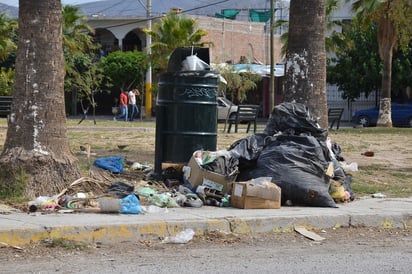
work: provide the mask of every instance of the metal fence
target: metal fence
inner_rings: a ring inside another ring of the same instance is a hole
[[[328,108],[344,108],[344,112],[342,117],[342,121],[350,121],[354,113],[359,110],[365,109],[372,108],[376,106],[376,96],[374,93],[369,95],[367,98],[363,95],[359,98],[352,102],[347,101],[349,100],[342,99],[342,91],[339,90],[337,86],[333,85],[327,85],[327,98]]]

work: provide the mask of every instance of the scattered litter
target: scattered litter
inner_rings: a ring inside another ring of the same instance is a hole
[[[109,197],[103,197],[98,199],[99,207],[101,212],[108,213],[116,213],[120,211],[121,207],[120,200],[118,199],[113,198]]]
[[[358,164],[355,162],[351,162],[353,163],[348,164],[345,162],[340,162],[341,166],[345,172],[347,172],[351,171],[356,172],[358,171]]]
[[[10,247],[17,250],[21,251],[25,250],[24,249],[18,246],[12,245],[9,244],[4,242],[0,242],[0,246],[1,248],[6,247]]]
[[[162,242],[163,243],[170,243],[183,244],[187,243],[192,240],[193,237],[195,233],[193,230],[194,229],[185,229],[185,230],[180,232],[175,236],[170,237],[166,237]]]
[[[138,162],[134,162],[131,166],[131,169],[138,170],[148,170],[146,169],[150,168],[150,166],[146,164],[142,164]]]
[[[132,194],[120,199],[120,203],[121,207],[119,211],[120,213],[127,214],[139,214],[143,211],[141,209],[139,200],[136,195]]]
[[[315,241],[321,241],[326,239],[311,231],[308,231],[305,227],[301,226],[294,226],[294,230],[305,237]]]
[[[168,213],[168,209],[167,207],[163,208],[153,205],[150,205],[146,206],[141,206],[142,209],[142,213],[150,213],[148,214],[155,213]]]
[[[111,156],[113,157],[108,157],[98,158],[94,161],[94,165],[103,169],[108,170],[114,173],[122,174],[124,166],[123,165],[123,157],[119,156]]]
[[[172,197],[167,194],[163,193],[159,194],[153,194],[149,196],[147,201],[149,205],[153,205],[161,207],[177,208],[180,207]]]
[[[387,196],[385,194],[381,193],[376,193],[372,194],[372,197],[375,198],[384,198]]]

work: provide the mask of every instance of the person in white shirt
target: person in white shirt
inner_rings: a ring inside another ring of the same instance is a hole
[[[128,92],[129,106],[130,111],[131,109],[130,119],[128,120],[133,121],[134,119],[137,115],[139,111],[136,102],[136,96],[139,96],[140,94],[138,89],[137,88],[132,90]]]

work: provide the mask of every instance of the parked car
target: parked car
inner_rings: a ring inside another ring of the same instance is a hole
[[[392,103],[391,108],[392,124],[395,126],[403,126],[412,127],[412,104],[408,104]],[[362,125],[365,127],[376,126],[378,118],[379,112],[379,107],[375,107],[370,109],[362,110],[355,112],[352,118],[352,122],[358,125]]]
[[[219,121],[223,121],[227,119],[228,118],[232,118],[235,114],[236,113],[238,108],[237,105],[233,104],[231,101],[224,97],[217,97],[218,120]]]

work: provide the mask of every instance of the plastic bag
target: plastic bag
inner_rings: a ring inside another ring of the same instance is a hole
[[[295,135],[299,135],[301,133],[309,134],[318,138],[326,142],[327,134],[327,129],[322,129],[314,118],[310,114],[309,109],[305,105],[300,103],[284,102],[274,107],[269,119],[264,130],[264,133],[271,136],[279,132],[293,131]]]
[[[121,209],[119,211],[120,213],[129,214],[140,214],[142,211],[140,204],[140,202],[136,196],[137,195],[131,194],[133,195],[129,195],[121,199],[120,200]]]
[[[167,237],[161,242],[166,243],[172,243],[183,244],[187,243],[192,240],[193,237],[195,233],[193,230],[194,229],[184,229],[186,230],[180,232],[175,236],[171,237]]]
[[[114,183],[113,183],[109,186],[107,191],[108,193],[116,196],[119,198],[123,198],[129,195],[133,194],[134,190],[134,186],[123,182],[116,182]]]
[[[282,204],[289,200],[294,204],[312,206],[336,207],[336,204],[329,194],[329,179],[324,172],[329,162],[327,147],[320,142],[313,136],[300,136],[278,135],[276,139],[266,146],[262,151],[257,161],[256,168],[250,172],[251,178],[265,177],[269,176],[272,177],[272,182],[276,183],[282,190]]]
[[[149,196],[147,201],[149,205],[154,205],[160,207],[176,208],[180,207],[172,197],[166,194],[162,193],[160,194],[152,194]]]
[[[94,165],[103,169],[111,171],[111,172],[116,173],[122,174],[124,170],[123,159],[123,157],[121,156],[111,156],[113,157],[99,158],[94,161]]]

